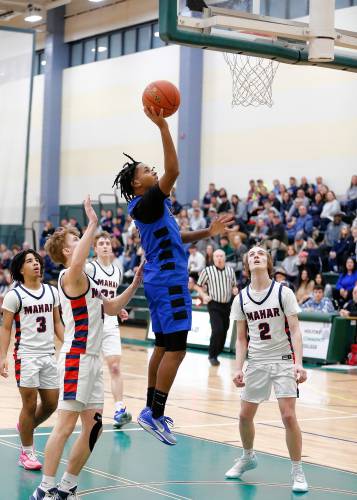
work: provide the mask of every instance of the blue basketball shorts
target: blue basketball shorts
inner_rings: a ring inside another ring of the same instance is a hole
[[[167,286],[148,284],[144,284],[145,295],[147,299],[151,317],[153,333],[159,333],[168,334],[181,331],[187,331],[191,330],[192,322],[192,300],[187,285],[177,285]]]

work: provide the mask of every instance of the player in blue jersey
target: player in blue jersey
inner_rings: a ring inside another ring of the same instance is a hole
[[[139,415],[137,423],[164,443],[170,445],[176,444],[176,439],[169,427],[174,422],[168,417],[164,416],[165,404],[178,369],[185,356],[188,331],[191,329],[191,316],[192,302],[188,289],[188,272],[187,257],[184,244],[217,235],[225,231],[232,217],[227,215],[217,218],[208,228],[198,231],[180,233],[179,228],[170,210],[171,206],[169,195],[179,174],[178,160],[167,122],[163,117],[163,111],[158,115],[153,108],[144,108],[145,113],[160,129],[164,153],[164,175],[159,179],[153,168],[126,155],[130,159],[118,174],[114,183],[128,203],[128,210],[141,236],[141,244],[145,251],[146,261],[144,269],[144,288],[150,311],[153,330],[156,338],[154,350],[149,363],[147,398],[146,406]]]

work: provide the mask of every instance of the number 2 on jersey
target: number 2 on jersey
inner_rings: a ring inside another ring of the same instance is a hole
[[[261,340],[266,340],[271,339],[271,335],[269,334],[270,328],[269,324],[267,323],[260,323],[258,326],[260,332],[260,336]]]

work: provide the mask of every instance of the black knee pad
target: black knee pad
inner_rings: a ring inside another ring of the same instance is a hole
[[[91,431],[89,438],[89,448],[92,453],[93,450],[95,445],[98,438],[99,433],[102,427],[102,415],[99,413],[95,413],[94,417],[95,423]]]

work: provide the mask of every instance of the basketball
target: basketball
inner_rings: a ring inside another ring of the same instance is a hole
[[[147,85],[143,93],[142,98],[143,106],[150,108],[152,105],[158,115],[162,107],[163,110],[163,115],[165,118],[170,116],[176,112],[180,104],[180,93],[176,86],[170,82],[165,80],[158,80]]]

